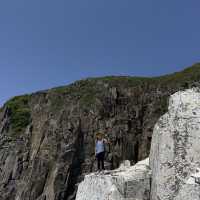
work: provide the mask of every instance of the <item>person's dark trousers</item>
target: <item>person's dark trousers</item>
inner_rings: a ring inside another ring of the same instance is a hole
[[[100,165],[103,171],[104,170],[105,170],[104,166],[104,162],[105,152],[100,152],[102,153],[98,153],[96,156],[97,158],[98,170],[100,170]]]

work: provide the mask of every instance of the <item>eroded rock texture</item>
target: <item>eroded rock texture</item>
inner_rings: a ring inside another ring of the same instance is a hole
[[[149,200],[150,196],[150,182],[151,172],[149,166],[149,159],[147,159],[137,163],[136,165],[132,166],[125,166],[113,171],[105,171],[104,174],[97,174],[93,173],[85,176],[85,180],[79,184],[76,200],[90,200],[88,199],[97,200],[123,200],[127,199],[134,200]]]
[[[152,171],[152,177],[151,200],[199,200],[200,198],[200,159],[200,93],[199,89],[195,88],[182,92],[178,92],[171,96],[169,103],[169,109],[167,113],[160,118],[154,129],[150,158]]]
[[[197,64],[192,67],[187,69],[182,72],[166,76],[155,78],[123,77],[110,77],[91,79],[76,82],[69,86],[57,88],[28,95],[13,98],[4,105],[0,110],[0,200],[69,200],[75,198],[76,188],[76,184],[82,180],[84,174],[95,170],[94,149],[94,145],[95,141],[94,136],[97,131],[105,132],[111,143],[107,148],[106,162],[107,168],[116,168],[122,160],[130,160],[134,163],[145,158],[149,155],[152,133],[154,125],[160,116],[166,112],[168,96],[176,91],[199,84],[200,74],[200,65]]]
[[[76,200],[98,199],[105,200],[124,200],[124,199],[139,200],[200,200],[200,88],[194,88],[185,91],[181,91],[174,94],[170,97],[169,103],[168,112],[159,119],[154,128],[150,157],[150,168],[148,165],[148,160],[142,161],[131,167],[106,172],[104,175],[92,174],[87,175],[84,180],[79,186]]]

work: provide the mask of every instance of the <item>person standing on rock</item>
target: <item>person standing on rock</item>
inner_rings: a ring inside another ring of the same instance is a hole
[[[98,170],[99,172],[102,168],[102,170],[105,170],[104,164],[105,152],[105,147],[106,143],[107,143],[109,142],[105,139],[103,134],[99,132],[96,135],[95,153],[96,159],[97,157],[97,162]]]

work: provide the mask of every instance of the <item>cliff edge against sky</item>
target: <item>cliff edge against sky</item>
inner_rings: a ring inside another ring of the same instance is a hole
[[[153,130],[155,124],[162,114],[166,113],[169,96],[177,91],[200,85],[200,64],[196,64],[191,67],[184,70],[184,71],[160,77],[151,78],[129,77],[112,77],[94,78],[78,81],[68,86],[60,87],[27,95],[15,97],[8,101],[0,110],[0,200],[59,200],[74,199],[77,187],[77,183],[83,179],[83,175],[90,172],[95,171],[94,148],[94,136],[97,131],[101,131],[105,132],[111,143],[107,150],[106,161],[107,170],[117,168],[122,160],[130,160],[132,164],[147,157],[149,155]]]

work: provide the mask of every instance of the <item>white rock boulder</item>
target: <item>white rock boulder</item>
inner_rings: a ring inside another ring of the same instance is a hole
[[[182,92],[178,92],[170,97],[168,112],[163,116],[160,119],[155,126],[152,141],[150,157],[150,166],[152,170],[151,200],[200,200],[200,90],[194,88]]]
[[[149,168],[149,159],[145,160],[140,162],[133,166],[129,166],[126,161],[126,163],[116,170],[110,171],[106,171],[103,173],[93,173],[85,176],[84,181],[80,183],[78,189],[77,193],[76,200],[126,200],[124,199],[133,200],[149,200],[150,194],[150,180],[151,172]]]

